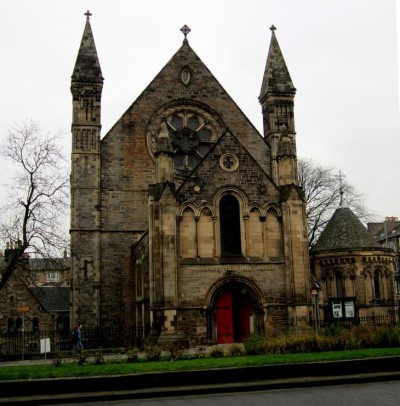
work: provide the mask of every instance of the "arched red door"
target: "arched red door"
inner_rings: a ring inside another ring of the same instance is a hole
[[[216,317],[217,339],[217,344],[228,343],[233,343],[233,328],[232,305],[232,296],[231,292],[225,292],[218,297],[216,304]]]
[[[238,342],[243,342],[248,336],[250,332],[250,325],[251,305],[250,298],[239,291],[233,290],[231,291],[225,291],[217,298],[215,306],[216,313],[215,314],[216,319],[217,343],[220,344]]]

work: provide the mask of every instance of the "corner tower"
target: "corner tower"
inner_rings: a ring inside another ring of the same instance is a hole
[[[264,136],[271,148],[271,168],[272,176],[277,185],[297,184],[297,163],[294,116],[294,98],[296,92],[278,42],[275,33],[276,27],[271,27],[272,34],[259,100],[262,107]]]
[[[101,96],[103,84],[103,78],[98,58],[90,22],[90,14],[88,10],[86,14],[86,22],[71,81],[71,89],[73,101],[72,128],[71,187],[71,227],[70,231],[71,241],[71,302],[73,307],[71,311],[71,321],[86,323],[86,320],[94,320],[98,319],[99,293],[94,287],[99,286],[99,253],[100,241],[99,237],[100,219],[100,141],[101,119]]]

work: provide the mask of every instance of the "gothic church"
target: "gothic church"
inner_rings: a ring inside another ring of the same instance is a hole
[[[311,285],[304,197],[297,180],[296,135],[294,121],[294,98],[296,93],[273,27],[259,99],[263,121],[263,134],[259,133],[190,46],[187,36],[190,30],[187,26],[182,27],[183,44],[105,136],[101,136],[101,101],[103,78],[88,14],[71,81],[73,103],[71,177],[71,322],[82,322],[87,327],[117,326],[133,330],[144,339],[151,337],[156,340],[187,340],[190,344],[242,342],[252,332],[268,335],[283,333],[289,329],[308,329],[311,312]]]

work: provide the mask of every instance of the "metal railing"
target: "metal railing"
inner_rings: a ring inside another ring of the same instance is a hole
[[[0,359],[10,358],[17,355],[26,358],[31,358],[43,352],[43,342],[40,340],[50,339],[50,348],[44,351],[55,353],[62,351],[70,351],[74,348],[70,330],[56,331],[34,331],[24,332],[20,331],[16,332],[0,333]],[[85,349],[106,349],[143,347],[143,331],[139,329],[126,329],[114,327],[105,329],[100,328],[92,329],[82,329],[82,342]]]
[[[322,328],[334,325],[346,328],[350,328],[354,326],[363,325],[373,327],[396,326],[400,326],[400,322],[399,317],[397,311],[391,311],[386,315],[373,315],[365,317],[357,317],[345,319],[346,318],[335,318],[325,319],[319,320],[319,327]],[[310,319],[310,324],[314,325],[315,321]]]

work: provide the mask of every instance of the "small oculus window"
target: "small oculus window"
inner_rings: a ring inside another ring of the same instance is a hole
[[[233,154],[229,153],[225,153],[227,154],[222,155],[220,159],[220,164],[221,168],[228,172],[232,172],[238,169],[239,165],[239,161],[237,157]]]

